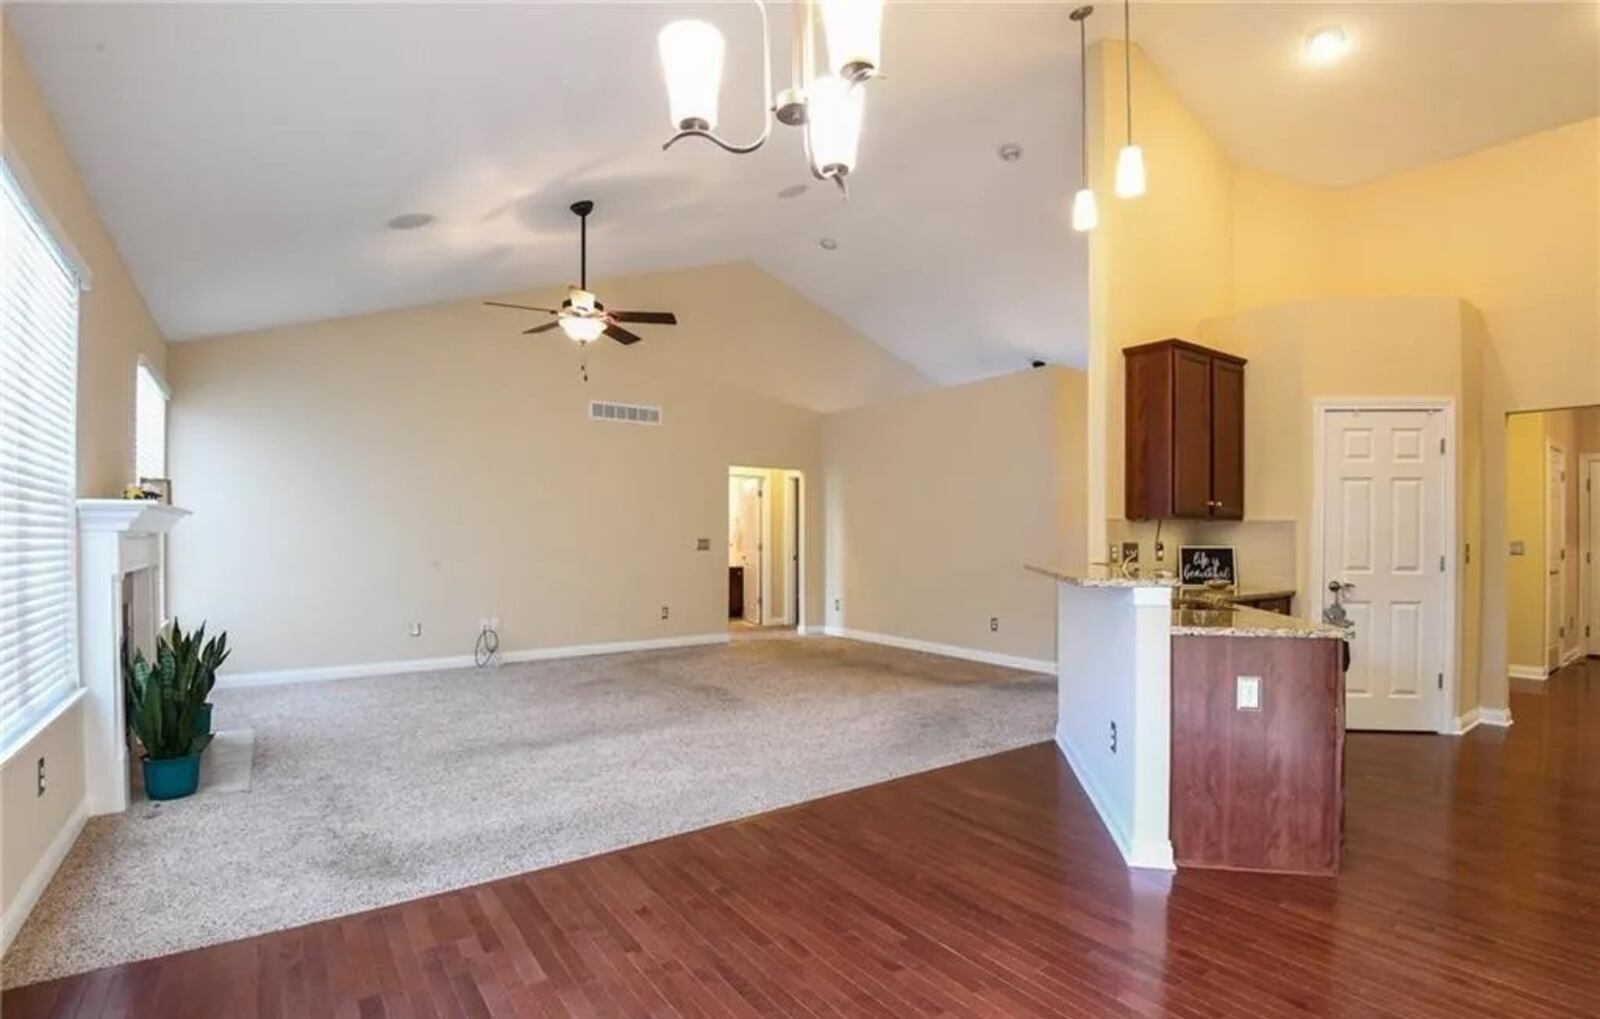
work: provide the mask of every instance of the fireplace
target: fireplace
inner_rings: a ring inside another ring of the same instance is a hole
[[[126,809],[129,791],[130,759],[124,714],[123,650],[130,645],[152,656],[162,613],[160,603],[163,536],[189,512],[155,502],[113,499],[85,499],[78,502],[79,560],[78,623],[80,680],[86,692],[84,722],[86,785],[92,814],[116,813]]]

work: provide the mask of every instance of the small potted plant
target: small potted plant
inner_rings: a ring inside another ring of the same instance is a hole
[[[127,723],[145,751],[141,763],[146,793],[153,800],[177,799],[193,794],[198,787],[200,758],[211,739],[210,733],[197,730],[197,714],[205,702],[207,683],[199,639],[184,638],[175,627],[173,636],[158,636],[155,664],[150,663],[137,649],[127,667]]]

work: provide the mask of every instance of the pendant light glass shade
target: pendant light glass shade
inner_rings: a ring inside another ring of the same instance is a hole
[[[843,177],[855,167],[864,111],[864,94],[862,89],[837,76],[827,75],[815,79],[807,89],[809,147],[814,170],[825,177]]]
[[[882,20],[884,7],[883,0],[821,0],[821,15],[830,69],[837,75],[848,80],[864,80],[879,72],[881,65]]]
[[[1115,194],[1120,198],[1132,198],[1142,196],[1146,190],[1146,175],[1142,150],[1139,146],[1130,144],[1123,147],[1119,153],[1116,167],[1114,187]]]
[[[1096,198],[1092,189],[1085,187],[1076,192],[1072,207],[1072,228],[1079,232],[1090,232],[1098,226],[1098,214]]]
[[[559,323],[563,332],[573,341],[582,344],[586,344],[599,338],[606,327],[605,321],[600,318],[591,318],[572,316],[559,318]]]
[[[659,32],[658,46],[668,94],[670,115],[675,130],[698,129],[708,131],[715,129],[717,123],[719,95],[724,61],[725,41],[719,30],[707,22],[696,20],[681,20],[669,24]]]

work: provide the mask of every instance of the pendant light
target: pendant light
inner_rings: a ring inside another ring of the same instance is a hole
[[[670,115],[675,131],[691,130],[714,131],[718,122],[718,105],[725,48],[724,38],[719,30],[707,22],[698,20],[683,20],[668,24],[658,35],[658,47],[668,93]]]
[[[1080,31],[1080,135],[1081,183],[1072,203],[1072,228],[1079,232],[1093,231],[1098,225],[1098,212],[1095,194],[1090,186],[1087,135],[1087,68],[1086,21],[1094,12],[1093,5],[1087,5],[1073,10],[1070,15],[1071,19],[1078,24]]]
[[[1132,88],[1131,75],[1131,0],[1124,0],[1124,54],[1126,121],[1126,143],[1119,152],[1115,174],[1114,191],[1118,198],[1137,198],[1146,192],[1146,175],[1142,149],[1133,143],[1133,119],[1131,97]]]
[[[860,83],[878,75],[881,61],[881,27],[883,12],[883,0],[820,0],[821,14],[830,67],[834,74],[848,81]]]
[[[840,76],[825,75],[816,79],[807,90],[808,117],[806,126],[808,150],[814,171],[819,177],[835,179],[841,183],[855,165],[864,109],[864,93],[858,86]]]

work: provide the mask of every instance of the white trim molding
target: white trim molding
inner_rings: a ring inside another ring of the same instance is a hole
[[[248,672],[221,672],[216,679],[218,688],[240,688],[338,680],[354,678],[399,676],[427,672],[472,668],[477,664],[472,654],[423,659],[399,660]],[[638,640],[544,647],[505,652],[499,658],[504,664],[724,644],[731,640],[727,632]]]
[[[1479,724],[1503,728],[1511,726],[1513,722],[1510,708],[1500,708],[1480,707],[1477,711]]]
[[[8,907],[0,917],[0,957],[7,951],[80,835],[89,816],[87,797],[80,799],[40,859],[24,879]]]
[[[965,647],[834,626],[824,628],[826,635],[891,647],[1043,674],[1055,675],[1057,668],[1055,661],[1010,655]]]
[[[1480,725],[1480,708],[1473,708],[1461,715],[1456,716],[1453,720],[1447,735],[1463,735]]]
[[[1509,678],[1527,680],[1544,681],[1548,679],[1548,671],[1542,666],[1512,664],[1508,666]]]

